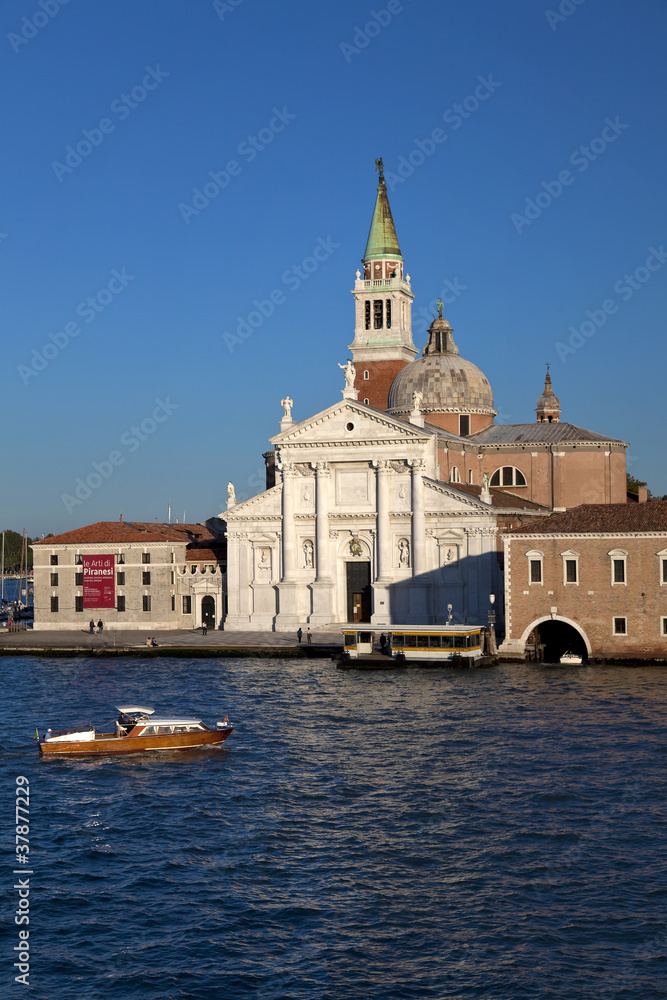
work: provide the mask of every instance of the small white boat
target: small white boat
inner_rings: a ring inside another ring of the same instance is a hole
[[[560,658],[560,665],[581,665],[583,661],[582,656],[571,652],[565,652]]]

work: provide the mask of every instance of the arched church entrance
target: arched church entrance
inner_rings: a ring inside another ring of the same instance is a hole
[[[566,651],[581,656],[584,661],[589,658],[586,643],[581,633],[570,623],[556,619],[547,619],[536,625],[527,641],[527,648],[534,644],[537,658],[547,663],[559,663],[561,657]]]
[[[201,605],[202,623],[208,627],[215,628],[215,601],[213,597],[209,595],[205,595],[202,599]]]
[[[370,561],[364,561],[346,562],[347,586],[347,622],[370,622],[372,609]]]

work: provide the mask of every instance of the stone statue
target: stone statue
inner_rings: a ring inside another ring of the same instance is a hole
[[[438,316],[439,318],[443,318],[443,303],[441,298],[439,298],[437,302]]]
[[[375,163],[375,168],[379,173],[379,177],[381,180],[384,179],[383,170],[383,158],[376,158]]]
[[[410,546],[407,539],[401,539],[398,544],[399,552],[399,566],[405,567],[409,567],[410,563]]]
[[[288,395],[285,398],[281,400],[281,405],[284,409],[285,418],[291,419],[291,410],[293,405],[293,401]]]
[[[345,366],[338,363],[338,367],[342,369],[344,372],[346,388],[354,388],[354,383],[356,375],[356,370],[351,359],[348,358]]]
[[[313,544],[310,540],[306,540],[303,545],[304,563],[304,568],[309,568],[313,567]]]
[[[423,394],[420,390],[416,390],[412,392],[413,408],[415,410],[421,410],[423,399]]]
[[[231,501],[236,501],[235,489],[231,481],[227,485],[228,495],[228,499]]]
[[[488,491],[489,489],[489,477],[486,471],[483,475],[482,480],[482,487],[483,491]]]

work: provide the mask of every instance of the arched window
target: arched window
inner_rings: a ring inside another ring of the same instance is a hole
[[[495,487],[524,487],[527,485],[525,477],[519,469],[511,466],[506,466],[496,470],[493,474],[490,481],[490,486]]]
[[[364,398],[363,402],[368,405],[369,405],[369,398]]]
[[[457,467],[453,466],[450,471],[450,482],[455,483],[460,483],[460,477],[459,472]]]
[[[364,370],[363,375],[363,379],[365,380],[369,380],[370,376],[369,372],[368,370]]]

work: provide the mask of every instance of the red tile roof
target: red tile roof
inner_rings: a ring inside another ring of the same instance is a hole
[[[596,504],[582,505],[540,520],[538,524],[532,524],[516,529],[511,534],[595,533],[660,532],[667,532],[667,501],[650,501],[645,503]]]
[[[188,548],[186,555],[186,561],[197,561],[209,563],[214,563],[220,561],[226,561],[226,548],[223,546],[217,546],[214,548]]]
[[[534,510],[538,512],[546,512],[550,509],[542,505],[527,498],[509,493],[505,490],[493,488],[490,488],[493,506],[500,508],[508,508],[514,510],[521,509]],[[464,483],[448,483],[447,485],[455,489],[473,496],[478,499],[480,498],[482,489],[480,485]]]
[[[34,545],[87,544],[101,543],[118,544],[130,542],[137,543],[182,541],[211,541],[215,537],[204,524],[161,524],[149,522],[113,522],[100,522],[34,542]]]

